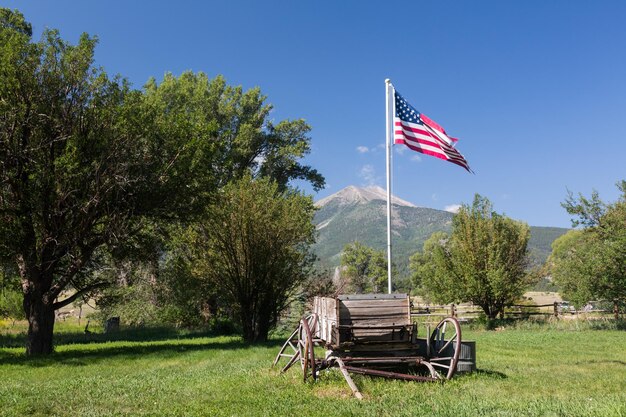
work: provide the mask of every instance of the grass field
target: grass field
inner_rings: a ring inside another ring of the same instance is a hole
[[[314,416],[405,416],[424,415],[449,416],[626,416],[626,330],[591,330],[588,326],[564,325],[530,325],[497,331],[465,330],[464,338],[477,341],[478,372],[458,377],[444,384],[424,384],[376,379],[355,375],[355,381],[366,397],[363,401],[356,400],[337,370],[325,371],[317,383],[302,383],[300,369],[292,368],[286,375],[268,367],[282,342],[278,338],[263,345],[247,346],[235,337],[215,337],[199,334],[157,330],[127,330],[119,333],[114,341],[107,341],[104,335],[84,335],[71,332],[71,326],[59,326],[56,352],[48,358],[28,359],[23,356],[23,334],[3,331],[0,342],[0,416],[46,415],[97,416],[106,415]]]

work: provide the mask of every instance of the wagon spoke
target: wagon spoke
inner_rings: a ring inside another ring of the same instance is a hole
[[[298,353],[298,349],[295,348],[292,343],[292,342],[296,336],[297,338],[299,331],[299,325],[291,334],[281,348],[274,361],[272,365],[273,367],[277,364],[281,357],[286,357],[284,356],[292,357],[285,354],[284,353],[288,345],[289,346],[290,346],[296,354]],[[292,365],[288,364],[285,369],[283,367],[283,371],[287,369]]]
[[[443,347],[441,347],[437,353],[439,354],[443,352],[457,337],[457,334],[454,335],[454,336],[447,341]]]
[[[430,337],[430,347],[429,358],[433,366],[448,369],[445,379],[450,379],[455,374],[460,353],[461,343],[461,331],[460,326],[455,318],[449,317],[443,319],[435,328]],[[445,335],[448,325],[452,327],[447,341]],[[444,357],[437,357],[441,354],[448,355]]]
[[[288,362],[283,368],[280,372],[284,372],[288,370],[299,358],[299,352],[297,352]]]
[[[431,362],[444,361],[448,361],[454,358],[452,357],[435,357],[430,359]]]

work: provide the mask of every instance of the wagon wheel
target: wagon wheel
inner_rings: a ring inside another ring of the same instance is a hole
[[[304,382],[311,375],[315,380],[317,376],[316,369],[316,362],[314,352],[315,344],[311,330],[311,328],[315,329],[317,325],[317,315],[313,314],[301,320],[298,332],[298,343],[299,357],[303,374]]]
[[[429,355],[429,360],[432,366],[445,373],[445,379],[451,379],[455,374],[461,348],[461,330],[458,322],[455,318],[449,317],[439,322],[431,334],[429,341],[430,350]]]
[[[287,364],[281,369],[281,373],[287,371],[299,358],[300,353],[299,350],[299,338],[300,326],[299,324],[283,345],[274,360],[272,366],[274,366],[279,362],[281,358],[288,358]]]

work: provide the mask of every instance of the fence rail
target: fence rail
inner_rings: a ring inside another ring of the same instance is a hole
[[[451,316],[459,319],[468,321],[477,318],[484,313],[482,309],[474,305],[468,304],[428,305],[413,305],[411,311],[411,316],[415,318],[424,317],[446,317]],[[518,304],[507,306],[504,312],[504,317],[522,317],[535,316],[556,317],[575,314],[576,310],[571,310],[569,306],[565,306],[558,302],[547,304]],[[593,310],[593,312],[604,312],[604,310]]]

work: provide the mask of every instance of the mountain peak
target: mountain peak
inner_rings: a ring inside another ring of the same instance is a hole
[[[376,200],[381,200],[386,201],[387,197],[386,190],[378,186],[371,186],[362,188],[350,185],[336,193],[322,199],[316,202],[315,204],[318,208],[324,206],[332,202],[337,202],[342,205],[357,203],[363,203]],[[411,207],[416,207],[415,205],[407,201],[401,199],[395,196],[392,196],[392,204],[397,205]]]

